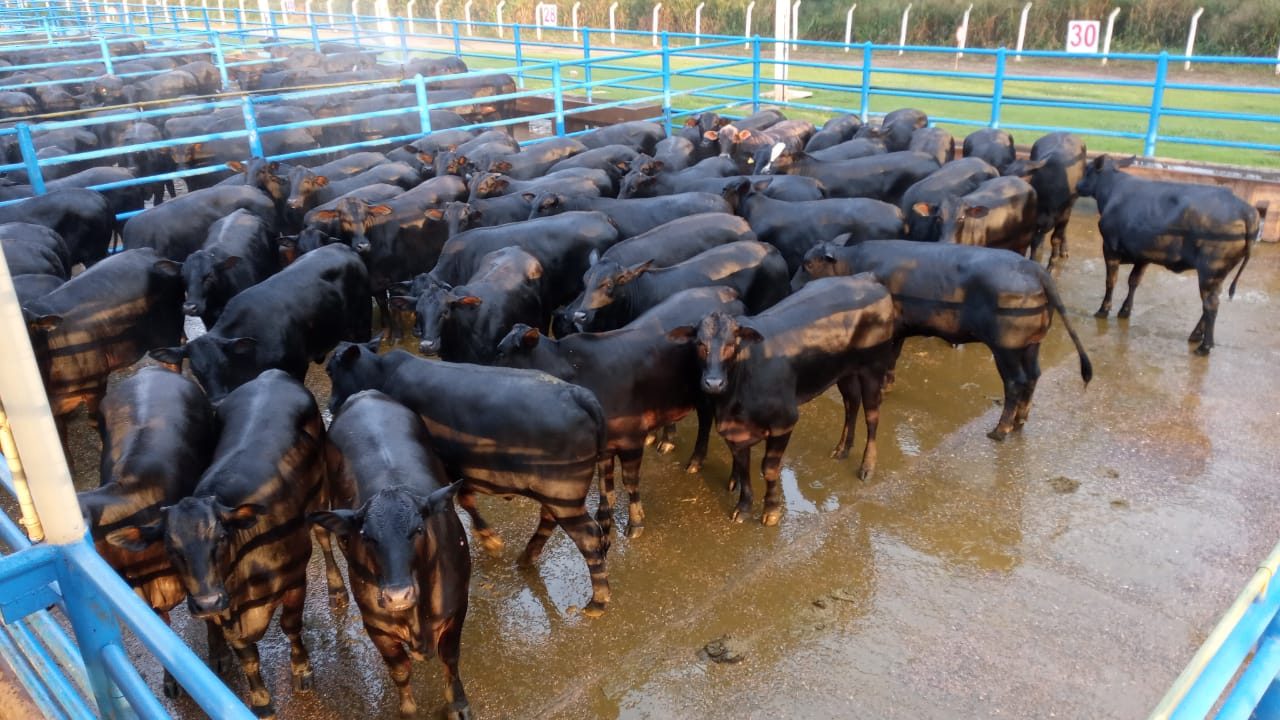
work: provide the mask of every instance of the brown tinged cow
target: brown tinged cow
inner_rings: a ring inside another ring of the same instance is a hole
[[[181,266],[186,288],[186,300],[182,307],[185,314],[200,317],[206,328],[214,326],[231,298],[277,272],[280,266],[278,247],[267,222],[252,212],[241,208],[214,223],[204,246],[188,256]]]
[[[0,223],[22,222],[45,226],[56,232],[66,243],[72,265],[82,263],[87,267],[106,257],[111,242],[115,219],[109,203],[102,194],[92,190],[75,188],[65,188],[27,199],[13,205],[0,207]]]
[[[1040,371],[1038,357],[1040,345],[1051,325],[1053,311],[1057,311],[1080,357],[1082,378],[1086,384],[1092,379],[1092,364],[1066,316],[1061,298],[1049,273],[1032,260],[1004,251],[982,247],[882,239],[845,247],[831,245],[815,248],[806,256],[803,269],[793,278],[792,288],[803,288],[811,279],[868,272],[890,289],[898,313],[893,354],[895,363],[905,338],[914,336],[937,337],[954,345],[980,341],[991,350],[1005,389],[1004,409],[996,427],[987,436],[999,441],[1025,424]]]
[[[638,537],[644,526],[644,513],[639,491],[640,469],[647,435],[697,410],[699,422],[697,442],[686,469],[697,473],[705,459],[711,422],[710,407],[704,400],[696,382],[697,358],[688,346],[666,342],[664,335],[677,327],[694,323],[714,311],[738,315],[746,310],[731,288],[694,288],[676,293],[625,327],[602,333],[580,333],[557,339],[542,337],[536,328],[518,324],[497,344],[497,365],[540,370],[588,389],[598,398],[608,420],[608,458],[602,487],[607,496],[602,506],[613,506],[613,457],[621,464],[623,482],[629,496],[628,537]]]
[[[974,157],[984,160],[999,171],[1003,172],[1006,167],[1017,159],[1017,153],[1012,136],[1007,131],[994,128],[981,128],[968,135],[964,140],[962,148],[962,153],[965,158]]]
[[[138,552],[160,540],[186,591],[192,616],[215,623],[237,656],[248,679],[251,708],[259,718],[275,717],[270,693],[262,679],[257,645],[277,608],[282,608],[280,626],[290,642],[290,663],[294,691],[310,690],[313,672],[301,636],[308,564],[313,549],[306,515],[329,507],[324,460],[324,425],[314,398],[302,384],[279,370],[270,370],[228,395],[215,409],[220,433],[212,462],[190,495],[163,509],[157,522],[132,524],[108,534],[108,541]],[[325,554],[331,605],[346,605],[346,591],[334,560],[327,534],[317,526],[314,533]]]
[[[907,239],[922,241],[937,241],[941,222],[938,214],[922,214],[917,208],[930,213],[949,197],[965,195],[975,190],[985,182],[1000,177],[998,170],[980,158],[966,157],[946,164],[937,171],[910,186],[903,195],[901,207],[906,217],[908,228]]]
[[[920,216],[936,216],[940,225],[937,241],[942,242],[1006,249],[1024,256],[1032,244],[1036,229],[1036,192],[1027,182],[1017,177],[999,177],[984,182],[971,192],[961,197],[952,196],[945,199],[938,208],[919,203],[912,210]]]
[[[1195,353],[1206,356],[1214,345],[1214,331],[1221,287],[1233,267],[1240,266],[1229,288],[1229,297],[1233,297],[1240,276],[1250,257],[1251,245],[1261,234],[1260,208],[1265,215],[1266,205],[1256,209],[1226,188],[1186,183],[1152,181],[1134,177],[1119,169],[1132,163],[1134,158],[1118,161],[1104,155],[1091,162],[1077,187],[1079,194],[1096,199],[1100,214],[1099,224],[1107,273],[1104,299],[1095,317],[1107,318],[1120,264],[1133,264],[1128,281],[1129,290],[1117,316],[1126,319],[1131,313],[1135,291],[1148,265],[1155,263],[1178,273],[1196,270],[1202,304],[1202,315],[1188,338],[1188,343],[1199,343]]]
[[[458,669],[462,631],[468,607],[471,559],[464,529],[453,508],[452,498],[461,484],[451,484],[422,421],[414,412],[379,391],[365,390],[350,397],[336,413],[328,432],[326,459],[333,509],[310,513],[309,520],[337,536],[346,559],[350,585],[368,635],[386,663],[398,691],[400,717],[415,717],[417,710],[410,683],[413,658],[438,657],[444,666],[447,717],[451,720],[470,718],[468,701]]]
[[[940,169],[937,159],[925,153],[904,151],[840,161],[823,161],[801,152],[793,152],[779,145],[773,147],[768,163],[759,171],[763,174],[795,174],[806,175],[820,181],[831,198],[864,198],[875,199],[897,205],[908,187]]]
[[[771,243],[780,250],[792,275],[798,269],[805,254],[814,247],[848,233],[851,243],[867,239],[904,237],[906,230],[903,212],[896,206],[877,200],[865,198],[834,198],[815,201],[791,202],[774,199],[760,193],[748,193],[740,204],[739,212],[748,222],[760,241]]]
[[[167,624],[171,610],[186,597],[186,591],[162,546],[157,544],[135,551],[109,543],[106,535],[127,525],[151,522],[159,518],[163,508],[173,505],[194,492],[198,479],[211,462],[216,436],[213,410],[202,391],[192,380],[164,368],[150,365],[110,388],[99,409],[98,427],[103,445],[99,488],[77,494],[81,511],[85,516],[97,552]],[[179,697],[181,688],[166,668],[162,685],[166,697]],[[223,661],[216,644],[221,634],[211,625],[210,660]]]
[[[1037,202],[1037,229],[1031,247],[1031,257],[1036,260],[1045,235],[1051,234],[1051,251],[1048,264],[1051,269],[1058,261],[1067,260],[1066,229],[1077,195],[1077,186],[1084,176],[1087,157],[1085,143],[1071,133],[1055,132],[1039,138],[1033,145],[1028,160],[1017,159],[1002,170],[1003,175],[1021,177],[1029,182],[1036,192]]]
[[[502,542],[475,509],[475,492],[533,498],[542,508],[540,524],[521,556],[522,564],[531,565],[540,557],[542,548],[556,526],[563,528],[583,555],[591,575],[592,599],[582,612],[593,617],[602,613],[610,595],[605,559],[610,537],[587,511],[586,500],[596,471],[605,458],[606,419],[599,403],[590,391],[539,372],[424,360],[399,349],[379,356],[376,342],[338,345],[326,368],[332,383],[331,410],[360,390],[375,389],[384,392],[421,416],[450,477],[465,480],[458,501],[469,514],[481,544],[492,552],[501,548]],[[601,517],[611,517],[611,511],[601,509]]]
[[[747,317],[714,311],[697,324],[672,330],[667,336],[672,342],[695,343],[701,363],[701,386],[713,398],[718,429],[734,456],[729,489],[739,488],[739,498],[732,520],[742,522],[753,509],[749,468],[751,447],[763,441],[767,444],[760,469],[766,484],[762,524],[777,525],[781,514],[780,474],[782,458],[799,417],[799,406],[837,385],[845,406],[844,427],[832,456],[845,458],[854,439],[853,429],[860,403],[864,408],[868,434],[859,474],[864,480],[872,475],[876,461],[876,435],[884,378],[893,361],[895,310],[889,291],[869,275],[815,281],[763,313]]]

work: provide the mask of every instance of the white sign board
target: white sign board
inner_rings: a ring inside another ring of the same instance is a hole
[[[553,4],[542,4],[540,22],[542,26],[558,26],[557,17],[557,6]]]
[[[1067,52],[1076,53],[1097,53],[1099,49],[1100,21],[1088,21],[1075,20],[1069,21],[1067,37]]]

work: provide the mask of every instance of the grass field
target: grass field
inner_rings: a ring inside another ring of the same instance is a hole
[[[1099,69],[1097,61],[1048,63],[1043,61],[1009,66],[1006,78],[1000,122],[1020,142],[1028,143],[1051,128],[1075,129],[1092,150],[1141,155],[1151,105],[1154,65]],[[1186,72],[1170,70],[1169,83],[1220,85],[1227,89],[1210,91],[1166,89],[1162,108],[1257,115],[1266,120],[1242,121],[1161,115],[1157,157],[1280,169],[1280,152],[1188,144],[1163,138],[1179,138],[1280,145],[1280,85],[1271,74],[1249,70],[1203,68],[1199,74]],[[953,70],[951,56],[897,58],[887,52],[872,63],[870,109],[875,114],[906,106],[920,107],[960,139],[977,126],[959,121],[988,125],[994,84],[990,78],[944,77],[928,73]],[[862,72],[842,64],[859,62],[858,53],[794,60],[789,85],[813,93],[786,110],[789,117],[804,117],[820,122],[836,112],[859,112]],[[691,54],[673,57],[672,107],[689,110],[734,100],[749,104],[752,92],[749,59],[730,67],[706,69],[727,61]],[[602,61],[597,54],[590,80],[611,84],[595,87],[595,101],[634,99],[661,104],[661,84],[658,78],[617,82],[619,78],[660,69],[661,59],[655,56]],[[566,64],[582,56],[569,48],[523,55],[526,65],[556,59]],[[566,74],[578,76],[565,78],[565,93],[581,96],[586,73],[578,66],[566,65]],[[991,73],[991,58],[969,58],[960,65],[961,72]],[[1101,105],[1118,109],[1039,107],[1023,104],[1044,101]],[[472,68],[513,66],[512,60],[466,57]],[[527,88],[550,87],[548,72],[526,74]],[[773,92],[772,63],[763,64],[761,93]],[[1085,130],[1138,134],[1134,139],[1089,133]],[[726,83],[736,84],[708,95],[699,89]],[[1141,83],[1144,87],[1105,84],[1099,80]],[[1071,82],[1046,82],[1041,77],[1069,78]]]

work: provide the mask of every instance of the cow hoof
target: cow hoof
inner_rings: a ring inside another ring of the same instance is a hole
[[[256,717],[262,720],[276,720],[276,711],[272,705],[269,704],[264,706],[255,706],[251,708],[252,711]]]
[[[304,672],[292,675],[292,682],[294,691],[299,692],[305,692],[313,690],[313,672],[309,669]]]
[[[859,468],[858,474],[859,480],[866,481],[870,480],[874,473],[874,465],[864,465]]]
[[[1203,332],[1198,330],[1192,332],[1189,336],[1187,342],[1190,343],[1201,343],[1203,340]]]
[[[750,512],[749,510],[745,510],[741,508],[735,508],[731,516],[731,521],[735,523],[743,523]]]
[[[415,702],[411,701],[410,702],[401,704],[399,710],[399,717],[404,718],[412,718],[417,717],[417,707]]]
[[[1131,309],[1122,308],[1117,314],[1117,319],[1128,319],[1131,314]]]
[[[331,610],[339,612],[344,611],[348,608],[349,602],[347,591],[344,587],[341,592],[335,591],[331,591],[329,595],[329,606]]]
[[[471,720],[472,717],[469,706],[464,704],[461,708],[455,708],[451,706],[447,709],[447,720]]]
[[[163,684],[163,692],[166,698],[175,700],[181,698],[183,691],[183,687],[166,671]]]
[[[518,564],[525,567],[531,567],[535,565],[539,559],[541,554],[541,550],[533,551],[527,549],[519,556]]]
[[[834,459],[839,460],[843,460],[847,458],[849,453],[849,448],[845,447],[837,447],[832,451],[831,456]]]
[[[673,451],[676,447],[674,442],[665,440],[657,444],[656,449],[657,453],[662,454],[667,454]]]
[[[657,441],[657,437],[654,433],[650,433],[645,436],[644,446],[647,447],[654,445]]]
[[[626,537],[630,539],[636,539],[642,535],[645,527],[643,522],[629,522],[626,532]]]
[[[702,468],[702,459],[690,459],[686,465],[685,470],[686,474],[698,474]]]
[[[584,616],[596,618],[603,615],[605,610],[605,604],[592,599],[582,611],[581,611]]]
[[[999,428],[997,428],[987,433],[987,436],[991,439],[997,441],[1003,441],[1007,435],[1007,431],[1004,431]]]
[[[1101,309],[1094,313],[1094,318],[1105,319],[1109,317],[1109,310]]]
[[[776,526],[779,524],[781,515],[781,509],[766,510],[762,516],[761,521],[764,526]]]
[[[1203,345],[1201,345],[1194,351],[1197,356],[1208,356],[1211,351],[1211,347]]]
[[[481,536],[480,541],[481,546],[492,556],[500,556],[504,548],[504,543],[502,539],[494,533]]]

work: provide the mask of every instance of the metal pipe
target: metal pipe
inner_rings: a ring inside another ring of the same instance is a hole
[[[443,26],[441,18],[441,5],[444,0],[437,0],[434,6],[435,19],[437,34],[443,34]]]
[[[785,102],[787,93],[785,81],[789,46],[787,41],[791,30],[790,16],[791,4],[788,0],[775,0],[774,59],[775,99],[781,102]]]
[[[2,404],[0,404],[0,450],[6,459],[13,483],[15,497],[19,503],[21,516],[19,523],[24,529],[28,538],[33,542],[40,542],[44,535],[29,489],[25,472],[13,438],[11,426]]]
[[[1155,80],[1153,84],[1151,106],[1149,114],[1148,127],[1144,144],[1144,156],[1149,157],[1154,156],[1158,133],[1159,122],[1168,70],[1168,51],[1162,51],[1158,56]]]
[[[557,136],[564,137],[565,131],[563,93],[563,79],[561,65],[559,60],[552,60],[552,67],[553,102],[555,115],[554,122],[554,131]]]
[[[999,129],[1001,115],[1005,80],[1007,51],[1003,46],[997,50],[992,96],[992,109],[990,127]]]
[[[536,39],[540,41],[542,40],[542,24],[543,8],[545,3],[540,2],[535,5],[535,15]]]
[[[579,24],[578,19],[581,2],[575,2],[572,7],[571,12],[571,19],[573,30],[573,37],[576,42],[580,37],[579,30]]]
[[[1116,18],[1121,11],[1121,8],[1115,8],[1108,16],[1107,24],[1104,38],[1103,51],[1103,57],[1101,63],[1104,67],[1108,61],[1107,56],[1110,52],[1113,29]]]
[[[1185,55],[1189,58],[1184,62],[1184,70],[1190,71],[1192,64],[1190,58],[1193,54],[1195,41],[1199,19],[1204,11],[1204,7],[1199,7],[1191,19]]]
[[[702,11],[705,6],[705,2],[700,2],[695,9],[695,45],[701,45],[701,21]]]
[[[904,54],[904,50],[907,31],[909,14],[912,7],[912,3],[908,3],[902,14],[899,48],[898,53],[899,57]]]
[[[503,22],[503,10],[507,0],[501,0],[496,7],[497,31],[500,39],[505,37]]]
[[[424,135],[431,132],[431,127],[430,112],[425,78],[419,73],[414,76],[415,91],[418,104],[421,131]]]
[[[466,27],[466,32],[467,36],[473,36],[473,32],[471,10],[474,0],[466,0],[464,7],[464,15]]]
[[[752,14],[755,4],[755,0],[751,0],[747,6],[745,15],[744,38],[751,38],[752,36],[751,28],[752,24]],[[750,47],[752,42],[748,41],[747,43],[744,43],[744,47]]]
[[[867,122],[869,118],[869,110],[871,75],[871,70],[873,57],[872,48],[872,41],[868,41],[863,44],[863,54],[861,70],[860,105],[860,116],[863,123]]]
[[[957,31],[957,35],[958,51],[956,57],[957,61],[963,57],[963,52],[966,46],[970,14],[974,5],[971,3],[963,14],[961,26]]]
[[[415,32],[414,23],[414,13],[417,0],[408,0],[406,7],[406,18],[408,26],[408,32],[412,34]],[[501,22],[500,13],[501,3],[499,6],[499,22]],[[310,0],[308,0],[308,7],[310,4]]]
[[[791,31],[790,33],[791,47],[796,47],[795,41],[798,37],[798,12],[802,2],[802,0],[795,0],[791,9]]]
[[[652,13],[652,43],[653,47],[658,47],[659,43],[659,39],[658,35],[659,31],[659,16],[662,3],[660,2],[654,5]]]
[[[53,696],[63,707],[68,717],[89,719],[95,716],[72,683],[71,678],[44,646],[36,638],[25,621],[10,625],[13,640],[46,686],[53,691]]]
[[[129,660],[122,647],[117,644],[108,644],[102,648],[100,654],[108,674],[127,700],[132,711],[142,718],[166,718],[168,714]]]
[[[619,3],[615,1],[610,4],[609,11],[610,37],[611,44],[616,45],[616,27],[615,14]],[[1278,65],[1277,72],[1280,73],[1280,65]],[[1278,55],[1278,59],[1280,59],[1280,55]]]
[[[854,12],[856,10],[857,4],[856,3],[851,6],[847,12],[844,38],[845,50],[846,53],[850,52],[851,48],[853,16]]]

